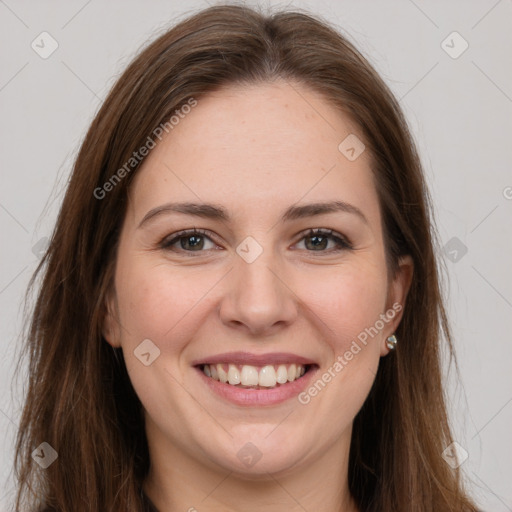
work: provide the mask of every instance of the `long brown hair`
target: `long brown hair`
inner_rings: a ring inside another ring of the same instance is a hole
[[[15,469],[19,484],[15,506],[33,510],[125,512],[142,510],[141,487],[150,465],[141,404],[131,385],[120,349],[114,349],[101,337],[106,295],[112,283],[118,237],[126,209],[129,186],[140,164],[128,169],[102,199],[96,194],[147,140],[154,130],[192,98],[200,101],[201,96],[227,85],[264,83],[279,79],[305,86],[323,95],[329,103],[356,120],[372,157],[372,169],[377,183],[389,268],[395,271],[400,255],[410,254],[414,263],[414,275],[401,323],[396,333],[400,342],[395,352],[382,359],[372,390],[355,420],[349,460],[349,487],[362,512],[476,511],[475,503],[465,494],[461,474],[442,459],[442,452],[452,441],[443,392],[441,368],[442,338],[453,361],[453,349],[441,292],[430,201],[416,149],[397,101],[374,70],[349,41],[321,19],[300,11],[264,14],[248,7],[221,4],[195,13],[148,45],[135,59],[118,80],[96,116],[79,151],[50,244],[29,286],[41,280],[23,351],[28,357],[29,384],[17,439]],[[44,470],[34,463],[30,453],[44,441],[58,452],[58,460]]]

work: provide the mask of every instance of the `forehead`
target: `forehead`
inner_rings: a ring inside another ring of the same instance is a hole
[[[149,154],[135,177],[131,197],[132,206],[143,215],[147,209],[174,200],[204,201],[228,204],[235,210],[245,210],[251,205],[280,206],[303,201],[332,200],[338,199],[360,203],[376,202],[376,194],[370,167],[370,157],[365,150],[355,161],[350,161],[339,149],[340,143],[348,137],[362,138],[356,125],[319,94],[301,85],[280,81],[275,83],[244,86],[231,86],[198,98],[197,103]]]

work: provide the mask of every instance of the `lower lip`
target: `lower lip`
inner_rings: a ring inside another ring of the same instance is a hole
[[[317,366],[311,368],[303,376],[296,380],[267,390],[263,389],[240,388],[226,383],[223,383],[205,375],[201,368],[196,367],[196,369],[207,386],[215,393],[225,399],[237,405],[246,406],[271,405],[281,403],[295,397],[307,388],[310,382],[318,370]]]

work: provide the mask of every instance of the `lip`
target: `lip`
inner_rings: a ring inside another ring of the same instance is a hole
[[[191,364],[196,367],[200,365],[211,364],[223,364],[248,365],[259,366],[285,364],[318,365],[315,361],[292,353],[281,352],[277,353],[255,354],[247,352],[237,351],[239,352],[230,352],[208,356],[199,360],[193,361]]]
[[[208,386],[209,390],[225,400],[239,406],[265,406],[278,404],[290,399],[295,398],[310,385],[310,383],[319,369],[319,366],[313,363],[305,374],[298,379],[271,389],[260,389],[240,388],[227,383],[223,383],[205,375],[200,366],[194,366],[201,380]]]

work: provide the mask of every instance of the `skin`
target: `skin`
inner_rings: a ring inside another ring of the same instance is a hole
[[[307,405],[293,399],[271,406],[242,407],[227,402],[210,391],[190,363],[195,360],[223,352],[242,350],[254,353],[291,352],[317,361],[322,375],[358,336],[396,303],[404,305],[413,272],[409,257],[401,259],[399,272],[392,278],[386,268],[380,210],[368,150],[351,163],[337,148],[349,133],[359,134],[357,126],[322,97],[301,85],[278,81],[271,84],[231,87],[199,99],[197,105],[148,156],[133,182],[118,251],[114,286],[108,300],[104,336],[112,346],[122,348],[131,381],[144,407],[151,468],[143,489],[160,511],[272,511],[276,510],[357,511],[347,486],[348,457],[353,420],[368,395],[381,357],[387,356],[386,338],[395,331],[402,315],[398,312]],[[138,227],[149,210],[172,201],[208,202],[223,205],[233,217],[230,222],[177,213],[159,214]],[[360,209],[368,222],[351,213],[339,212],[282,222],[279,216],[288,206],[339,199]],[[171,248],[161,248],[160,241],[178,231],[194,228],[208,229],[213,235],[204,237],[202,248],[194,250],[189,236]],[[334,239],[317,251],[305,229],[324,228],[348,238],[354,248],[338,250]],[[247,236],[252,236],[264,250],[254,262],[248,264],[235,250]],[[161,352],[150,366],[144,366],[133,352],[144,339],[150,339]],[[248,468],[236,454],[249,441],[263,454],[257,463]]]

